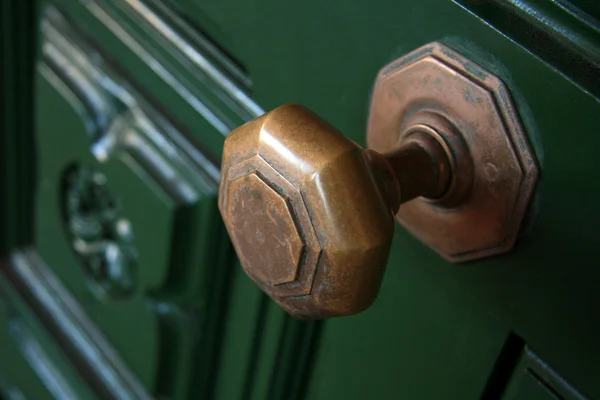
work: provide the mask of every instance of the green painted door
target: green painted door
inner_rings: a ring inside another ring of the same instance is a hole
[[[2,60],[1,168],[0,391],[5,399],[288,399],[547,400],[600,399],[600,289],[597,257],[599,214],[595,199],[600,192],[597,163],[600,80],[600,10],[594,0],[487,0],[356,1],[112,0],[45,0],[33,6],[17,0],[6,0],[1,4]],[[392,60],[432,41],[440,41],[498,75],[510,87],[540,163],[540,178],[527,225],[516,248],[508,254],[462,265],[451,265],[398,226],[380,297],[370,309],[356,316],[323,321],[303,322],[292,319],[261,293],[241,271],[217,210],[220,155],[225,137],[235,127],[283,103],[300,103],[314,110],[356,142],[364,145],[370,93],[377,70]]]

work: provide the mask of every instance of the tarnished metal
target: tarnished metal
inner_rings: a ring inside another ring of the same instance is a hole
[[[354,314],[368,307],[377,295],[386,265],[394,227],[394,217],[402,200],[426,194],[441,196],[449,182],[449,163],[444,148],[435,137],[421,131],[412,133],[399,151],[386,158],[373,151],[363,149],[305,108],[293,104],[280,107],[233,131],[227,139],[224,149],[219,205],[238,255],[246,272],[264,291],[277,301],[292,315],[302,318],[318,318]]]
[[[453,171],[451,183],[445,195],[435,201],[422,197],[403,206],[396,216],[402,225],[448,260],[458,262],[481,258],[511,250],[515,242],[538,176],[537,163],[508,90],[499,78],[442,44],[432,43],[416,50],[383,68],[378,76],[373,93],[367,138],[369,147],[384,154],[393,152],[400,148],[415,125],[426,125],[438,131],[450,152]]]
[[[393,213],[382,193],[384,182],[379,180],[378,164],[368,161],[377,155],[367,156],[363,150],[314,114],[299,106],[289,105],[280,107],[234,130],[228,137],[224,148],[219,206],[237,253],[246,272],[261,288],[294,316],[304,318],[319,318],[356,313],[369,306],[377,294],[386,264],[394,226]]]
[[[295,105],[282,106],[234,130],[227,139],[224,147],[219,206],[237,253],[246,272],[262,289],[292,315],[301,318],[320,318],[353,314],[362,311],[373,302],[378,292],[386,265],[394,229],[394,215],[407,228],[450,261],[465,261],[505,251],[512,247],[537,177],[537,167],[515,110],[501,81],[440,44],[431,44],[382,69],[374,91],[368,135],[369,149],[363,149],[305,108]]]

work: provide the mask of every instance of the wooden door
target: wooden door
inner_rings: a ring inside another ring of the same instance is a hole
[[[597,228],[600,218],[594,199],[600,188],[595,178],[600,86],[600,11],[593,1],[492,1],[444,0],[353,2],[348,1],[120,0],[48,0],[31,7],[15,0],[2,3],[3,60],[2,206],[2,265],[0,277],[0,389],[6,398],[315,399],[473,399],[534,400],[600,398],[598,337]],[[433,40],[441,42],[500,77],[511,90],[540,165],[540,180],[519,243],[511,253],[462,265],[449,264],[398,225],[380,297],[370,309],[356,316],[323,321],[301,322],[289,317],[251,283],[239,266],[217,209],[220,155],[225,137],[235,127],[283,103],[300,103],[314,110],[354,141],[364,145],[370,95],[376,72],[387,63]]]

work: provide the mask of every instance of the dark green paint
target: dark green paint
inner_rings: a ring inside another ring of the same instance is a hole
[[[32,234],[30,227],[32,223],[32,196],[35,165],[32,135],[33,127],[31,118],[26,118],[31,112],[31,106],[33,99],[33,91],[34,59],[36,54],[37,34],[36,26],[37,22],[38,6],[16,0],[5,0],[0,6],[0,50],[3,58],[0,64],[0,87],[3,91],[0,95],[0,153],[0,190],[3,195],[0,198],[0,253],[4,256],[12,247],[24,245],[31,240]]]
[[[29,399],[55,399],[61,395],[71,395],[79,398],[92,400],[97,398],[77,373],[76,369],[65,356],[57,342],[53,340],[49,333],[36,316],[27,306],[23,298],[4,280],[0,280],[0,370],[2,374],[0,381],[0,390],[7,395],[8,399],[19,399],[19,393]]]

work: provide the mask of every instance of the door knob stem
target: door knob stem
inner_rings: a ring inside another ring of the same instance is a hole
[[[434,129],[428,126],[421,125],[412,127],[408,131],[408,135],[399,149],[393,153],[381,155],[373,150],[366,150],[371,166],[377,172],[373,175],[378,177],[380,190],[394,215],[398,212],[400,205],[421,196],[433,199],[441,198],[448,189],[452,176],[452,169],[448,148]]]

